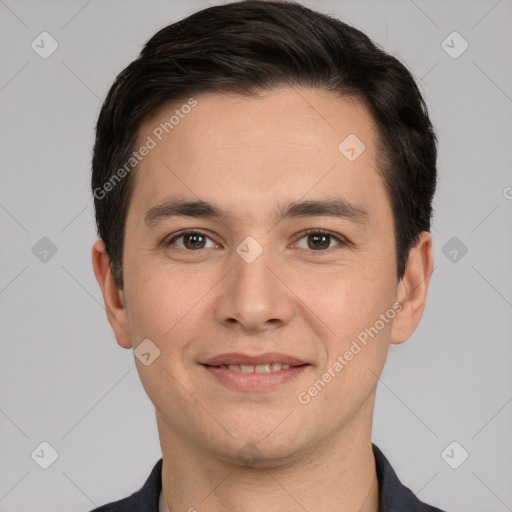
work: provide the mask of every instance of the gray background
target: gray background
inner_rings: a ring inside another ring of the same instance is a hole
[[[89,180],[93,130],[102,101],[117,73],[136,57],[145,41],[160,27],[216,2],[203,0],[177,1],[28,1],[0,0],[0,37],[2,52],[0,66],[1,156],[0,218],[2,242],[0,269],[1,354],[0,359],[0,511],[84,511],[129,494],[141,486],[160,453],[153,409],[139,382],[131,351],[118,348],[105,315],[101,295],[92,271],[90,254],[95,232]],[[512,335],[512,172],[512,29],[512,2],[508,0],[452,1],[390,0],[386,1],[304,1],[306,5],[339,17],[359,28],[408,66],[420,83],[440,139],[439,179],[434,226],[435,268],[424,318],[415,335],[403,345],[392,347],[378,388],[373,440],[384,451],[400,477],[421,499],[452,512],[512,511]],[[41,58],[30,46],[46,30],[60,45],[48,59]],[[47,441],[59,455],[47,470],[39,466],[51,453],[39,443]],[[470,46],[457,59],[449,55],[462,49],[461,39],[446,38],[456,30]],[[43,236],[51,240],[58,252],[45,254]],[[461,462],[461,446],[470,456],[457,470],[447,465]],[[458,443],[453,452],[444,448],[454,441]]]

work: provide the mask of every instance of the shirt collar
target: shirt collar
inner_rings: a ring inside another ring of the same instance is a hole
[[[441,510],[422,503],[410,490],[401,483],[392,467],[382,452],[376,445],[372,444],[376,465],[376,470],[379,488],[379,512],[443,512]],[[140,490],[126,499],[126,506],[131,502],[133,508],[127,508],[122,510],[137,512],[167,512],[165,505],[165,500],[161,500],[162,484],[161,480],[162,464],[163,460],[161,458],[156,464],[144,485]]]

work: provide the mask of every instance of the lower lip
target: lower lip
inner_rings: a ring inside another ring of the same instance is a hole
[[[299,376],[309,365],[296,366],[288,369],[265,373],[246,373],[238,372],[222,367],[215,367],[203,365],[205,369],[223,384],[231,388],[239,391],[256,392],[270,390]]]

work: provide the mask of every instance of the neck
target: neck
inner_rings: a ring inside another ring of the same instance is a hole
[[[162,492],[171,512],[181,510],[190,511],[206,509],[213,512],[254,512],[264,509],[269,512],[293,511],[302,512],[378,512],[379,495],[375,463],[371,443],[371,412],[362,412],[365,422],[356,421],[312,449],[302,450],[302,454],[283,464],[268,465],[264,467],[245,466],[221,459],[210,452],[206,453],[167,427],[161,417],[157,413],[157,419],[163,455],[162,480]]]

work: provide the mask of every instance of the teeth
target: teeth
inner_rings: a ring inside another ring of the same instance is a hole
[[[282,370],[286,370],[290,368],[290,364],[270,363],[265,364],[251,365],[233,365],[223,366],[226,367],[230,370],[243,373],[265,373],[274,372]]]

